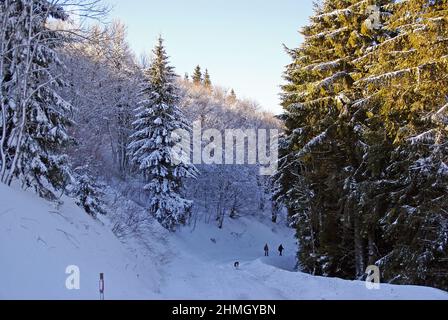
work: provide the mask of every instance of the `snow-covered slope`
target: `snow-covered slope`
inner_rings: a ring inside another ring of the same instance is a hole
[[[13,190],[0,183],[0,299],[98,299],[99,272],[105,273],[107,294],[106,298],[112,299],[127,298],[157,298],[152,289],[157,281],[158,273],[148,264],[136,265],[136,260],[107,228],[100,222],[92,219],[69,200],[64,198],[65,203],[60,209],[33,194],[19,190]],[[67,290],[65,283],[68,276],[65,268],[74,264],[80,268],[80,290]]]
[[[107,218],[102,222],[91,219],[68,199],[64,199],[65,204],[58,208],[30,193],[12,189],[0,184],[0,299],[98,299],[98,279],[100,271],[106,274],[106,299],[448,299],[448,294],[436,289],[420,287],[382,285],[381,290],[373,291],[367,290],[364,283],[316,277],[294,271],[295,261],[293,232],[285,227],[251,217],[225,221],[223,231],[214,226],[198,223],[194,230],[190,226],[175,234],[169,234],[153,222],[143,239],[129,237],[119,240],[112,234]],[[65,272],[68,265],[77,265],[80,269],[80,290],[67,290],[65,286],[67,276]],[[281,242],[286,247],[286,256],[278,257],[275,250]],[[263,247],[266,242],[271,246],[271,257],[263,257]],[[241,265],[237,271],[232,264],[238,260]]]

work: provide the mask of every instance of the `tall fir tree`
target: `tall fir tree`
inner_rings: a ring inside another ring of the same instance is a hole
[[[381,27],[380,18],[387,13],[384,6],[392,1],[323,1],[322,5],[315,5],[315,14],[311,18],[311,23],[302,30],[305,41],[300,48],[288,51],[293,60],[285,74],[286,83],[283,87],[283,106],[286,112],[280,117],[285,121],[286,131],[280,147],[281,158],[279,172],[274,178],[277,183],[274,197],[285,203],[296,226],[300,247],[299,260],[303,270],[321,275],[358,278],[363,275],[366,265],[366,252],[363,239],[365,218],[358,209],[361,178],[357,171],[363,162],[365,146],[359,134],[359,114],[353,104],[358,95],[353,85],[366,72],[358,67],[357,59],[386,36]],[[372,21],[372,8],[377,8],[379,21]]]
[[[309,26],[304,28],[305,42],[299,49],[289,51],[294,61],[286,71],[287,84],[283,88],[284,119],[287,129],[280,146],[282,155],[279,171],[275,177],[274,197],[287,205],[293,225],[297,226],[300,247],[299,260],[303,270],[317,274],[361,278],[365,266],[375,264],[381,268],[383,282],[429,285],[446,289],[448,228],[446,193],[448,189],[447,162],[447,121],[448,117],[447,64],[447,1],[411,1],[324,1],[322,6],[318,6]]]
[[[71,141],[66,129],[70,122],[68,115],[72,108],[58,94],[56,89],[64,84],[60,76],[55,73],[55,65],[60,63],[56,50],[65,42],[62,34],[47,27],[50,20],[66,20],[67,16],[62,7],[56,3],[44,0],[22,0],[18,1],[1,1],[0,6],[1,36],[0,51],[0,80],[2,120],[0,122],[0,155],[0,178],[3,183],[10,184],[18,177],[24,187],[33,187],[40,196],[50,199],[55,199],[54,191],[64,189],[69,173],[67,158],[61,151]]]
[[[212,87],[212,84],[210,76],[208,69],[205,70],[204,79],[204,86],[209,89]]]
[[[166,228],[171,231],[175,231],[178,226],[187,223],[192,207],[192,202],[181,197],[182,179],[195,177],[197,172],[194,166],[176,160],[172,152],[179,139],[172,133],[178,129],[192,130],[178,107],[179,98],[174,69],[169,64],[168,58],[163,43],[163,39],[160,37],[156,46],[153,51],[153,59],[150,67],[145,72],[145,80],[144,97],[138,109],[137,119],[134,123],[135,127],[135,132],[131,137],[130,149],[133,155],[133,162],[138,165],[139,172],[148,180],[144,188],[148,192],[150,205],[149,212]]]
[[[199,85],[203,83],[203,77],[202,73],[201,68],[198,64],[195,69],[193,73],[192,78],[194,84]]]
[[[377,263],[385,280],[394,283],[428,285],[447,289],[448,229],[448,218],[446,214],[448,203],[445,196],[448,190],[448,151],[447,128],[448,120],[448,2],[441,0],[428,1],[416,0],[394,3],[391,7],[394,13],[390,18],[386,28],[396,36],[380,44],[360,59],[369,73],[368,77],[359,80],[357,84],[364,96],[360,103],[368,112],[366,139],[376,137],[377,152],[367,156],[366,160],[375,173],[375,178],[369,186],[370,199],[381,199],[381,210],[377,217],[384,241],[379,246],[381,254]]]

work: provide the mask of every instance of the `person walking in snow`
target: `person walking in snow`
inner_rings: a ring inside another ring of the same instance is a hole
[[[269,256],[269,248],[267,243],[264,248],[265,255],[266,257]]]
[[[280,257],[281,256],[283,256],[283,254],[284,248],[282,244],[281,244],[278,249]]]

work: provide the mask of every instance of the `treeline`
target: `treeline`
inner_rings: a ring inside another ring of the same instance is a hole
[[[398,284],[418,284],[448,289],[448,139],[448,0],[374,1],[356,1],[328,0],[315,7],[315,13],[301,32],[305,39],[300,48],[287,50],[293,61],[286,69],[282,96],[284,111],[282,116],[287,128],[281,143],[281,165],[276,178],[275,199],[286,205],[297,230],[300,267],[311,274],[356,279],[362,278],[368,265],[378,265],[383,281]]]

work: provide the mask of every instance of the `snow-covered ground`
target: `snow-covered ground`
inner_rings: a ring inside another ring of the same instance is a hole
[[[100,272],[105,272],[108,298],[142,297],[157,298],[156,294],[150,289],[156,285],[158,275],[152,263],[135,265],[135,258],[102,223],[91,218],[78,208],[72,201],[67,200],[60,209],[28,192],[10,189],[0,183],[0,299],[98,299],[98,280]],[[67,290],[65,283],[68,276],[66,268],[72,265],[79,266],[81,290]]]
[[[175,234],[169,234],[153,221],[143,242],[131,237],[118,240],[110,230],[110,224],[106,218],[95,222],[68,199],[63,199],[65,203],[59,208],[39,198],[31,193],[12,189],[0,184],[0,299],[98,299],[98,280],[100,271],[105,274],[106,299],[313,299],[448,299],[448,293],[435,289],[421,287],[382,285],[380,290],[368,290],[363,282],[315,277],[295,271],[294,247],[296,247],[292,231],[282,225],[274,225],[267,220],[262,222],[253,217],[225,221],[223,230],[200,223],[193,229],[188,227]],[[71,265],[79,266],[80,273],[80,290],[68,290],[65,285],[67,277],[66,268]],[[263,247],[266,242],[271,246],[271,257],[263,258]],[[286,256],[279,257],[275,249],[282,243],[286,249]],[[240,267],[237,271],[233,265],[235,261],[240,261]]]

